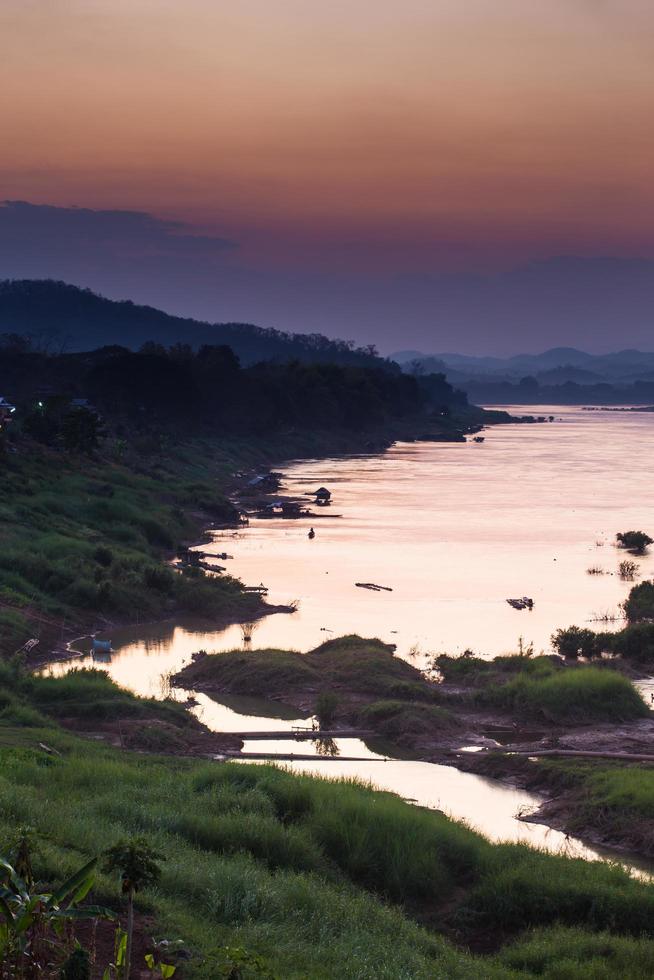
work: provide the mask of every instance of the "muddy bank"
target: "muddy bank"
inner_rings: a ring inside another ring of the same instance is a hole
[[[535,813],[521,817],[574,835],[591,844],[650,859],[654,858],[654,763],[636,757],[651,756],[654,743],[654,719],[648,718],[621,725],[588,726],[578,730],[552,732],[535,741],[508,743],[501,748],[472,753],[458,752],[452,754],[451,763],[462,770],[496,779],[510,785],[547,796]],[[568,756],[566,752],[580,753]]]
[[[52,623],[53,638],[52,645],[47,649],[47,640],[42,639],[40,644],[28,653],[25,658],[25,666],[31,670],[38,670],[52,663],[69,660],[73,654],[85,652],[90,646],[92,633],[82,633],[81,629],[85,626],[101,639],[111,639],[112,632],[132,627],[144,627],[168,624],[176,626],[184,622],[184,617],[178,615],[150,620],[140,620],[136,618],[94,618],[62,630],[60,623]],[[233,625],[254,622],[269,615],[281,613],[291,615],[296,611],[295,607],[288,605],[273,605],[253,596],[252,608],[227,615],[204,619],[200,618],[210,630],[221,630]]]
[[[162,755],[197,757],[213,757],[240,751],[243,745],[242,740],[233,734],[212,732],[194,719],[188,725],[181,727],[159,719],[147,719],[119,718],[92,724],[73,718],[62,718],[58,721],[64,728],[81,736],[127,750]]]

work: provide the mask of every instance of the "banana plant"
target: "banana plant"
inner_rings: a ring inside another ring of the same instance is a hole
[[[53,892],[38,891],[33,883],[28,883],[6,859],[0,857],[0,962],[14,968],[16,977],[42,977],[50,967],[55,948],[59,946],[70,923],[81,919],[116,918],[111,910],[98,906],[75,907],[89,892],[93,884],[97,859],[91,860]]]

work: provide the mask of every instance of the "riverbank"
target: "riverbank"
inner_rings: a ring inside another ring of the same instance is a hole
[[[161,747],[117,748],[63,729],[62,719],[127,716],[149,722],[164,715],[170,724],[186,727],[182,706],[137,700],[94,673],[55,678],[30,678],[14,666],[0,671],[0,762],[0,837],[10,840],[16,825],[29,821],[38,844],[33,858],[36,876],[45,884],[55,883],[118,840],[139,833],[160,856],[161,880],[137,893],[138,944],[149,950],[151,935],[182,940],[185,954],[177,963],[181,980],[209,980],[238,946],[241,957],[263,957],[259,975],[377,980],[487,977],[491,980],[561,976],[582,980],[596,958],[608,978],[646,976],[654,949],[654,888],[607,864],[549,855],[522,845],[496,845],[438,812],[413,807],[393,795],[353,785],[293,775],[271,767],[197,761],[161,754]],[[89,901],[122,911],[117,881],[99,871]],[[106,964],[96,963],[98,977]]]
[[[438,657],[439,679],[431,678],[408,663],[395,657],[391,646],[378,641],[352,636],[329,641],[307,654],[268,650],[238,651],[214,655],[200,654],[171,680],[178,687],[213,696],[236,695],[267,697],[317,718],[320,727],[345,733],[349,729],[369,730],[386,741],[390,755],[449,765],[551,796],[559,785],[554,779],[559,770],[567,774],[566,792],[547,802],[529,818],[575,835],[586,841],[649,858],[653,856],[654,828],[654,770],[647,763],[654,735],[654,718],[630,682],[613,669],[567,663],[552,657],[503,657],[490,662],[472,658]],[[580,774],[588,769],[588,776],[611,770],[610,760],[558,760],[549,756],[558,751],[620,753],[638,774],[637,783],[646,800],[617,800],[610,820],[607,815],[607,801],[598,789],[591,805]],[[638,821],[629,818],[629,810],[638,810]]]
[[[469,408],[461,418],[405,419],[357,432],[326,429],[312,432],[289,430],[268,438],[197,438],[164,443],[160,440],[108,443],[92,457],[63,453],[24,439],[4,461],[0,497],[2,523],[0,561],[0,656],[10,656],[31,640],[30,663],[43,663],[63,655],[68,642],[81,634],[138,622],[154,622],[188,614],[205,617],[220,626],[253,620],[281,609],[268,607],[259,597],[246,593],[230,574],[204,576],[199,569],[186,568],[183,575],[174,575],[167,564],[178,549],[209,540],[211,529],[239,525],[239,514],[230,499],[243,492],[254,474],[285,459],[303,456],[382,452],[398,438],[415,438],[419,427],[429,439],[458,439],[488,421],[508,421],[509,415]]]
[[[591,845],[610,848],[618,853],[654,859],[654,762],[651,749],[654,737],[654,720],[648,719],[623,726],[599,726],[572,733],[567,731],[556,738],[556,749],[547,740],[506,744],[500,752],[491,750],[481,753],[455,755],[454,764],[463,770],[499,780],[506,784],[545,795],[544,801],[534,812],[522,817],[578,837]]]

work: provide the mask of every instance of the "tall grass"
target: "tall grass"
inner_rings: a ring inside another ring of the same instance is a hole
[[[595,721],[611,721],[620,722],[646,716],[648,710],[635,688],[625,677],[597,666],[557,670],[548,676],[519,676],[502,685],[491,685],[477,693],[477,700],[481,703],[531,716],[541,717],[555,723],[583,723]]]
[[[181,575],[172,575],[159,562],[177,543],[198,537],[203,522],[197,508],[207,507],[206,515],[227,518],[235,514],[230,504],[209,481],[180,479],[181,460],[172,457],[164,467],[142,461],[126,465],[98,459],[90,466],[49,450],[31,447],[29,452],[7,459],[0,487],[0,656],[10,654],[31,636],[49,636],[55,627],[51,620],[83,620],[100,615],[118,615],[127,619],[183,612],[212,616],[252,615],[258,601],[244,594],[232,578],[194,576],[192,582]],[[195,450],[195,466],[202,471],[200,450]]]
[[[42,878],[59,878],[118,839],[143,832],[166,859],[160,884],[140,894],[140,909],[156,917],[158,933],[183,938],[201,953],[220,943],[245,946],[264,955],[279,976],[294,978],[492,978],[533,975],[509,960],[474,958],[416,924],[421,919],[466,938],[481,933],[504,937],[547,924],[583,930],[609,930],[612,937],[654,935],[654,888],[609,865],[551,856],[520,845],[496,845],[440,813],[410,806],[394,795],[365,788],[354,782],[328,782],[274,768],[133,755],[82,741],[54,726],[12,729],[0,720],[0,852],[17,824],[32,823],[43,841],[37,871]],[[95,896],[98,901],[115,901],[115,883],[100,876]],[[584,963],[571,943],[570,977],[583,976]],[[57,682],[36,689],[49,707],[54,702]],[[73,677],[70,686],[99,683],[92,673]],[[641,958],[641,945],[623,939],[621,948]],[[209,977],[199,958],[188,975]],[[32,694],[29,685],[15,696],[29,707]],[[48,754],[35,746],[43,740],[59,754]]]

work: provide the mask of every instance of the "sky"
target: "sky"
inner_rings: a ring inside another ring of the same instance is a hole
[[[654,5],[648,0],[199,0],[2,0],[0,7],[0,201],[0,277],[53,277],[210,321],[242,321],[375,343],[385,353],[399,348],[505,354],[566,344],[600,352],[634,345],[651,350],[654,285]]]

